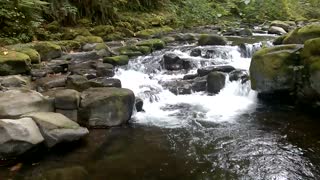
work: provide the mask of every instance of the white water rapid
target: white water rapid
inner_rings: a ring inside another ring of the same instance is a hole
[[[226,79],[226,85],[218,94],[211,96],[204,92],[196,92],[189,95],[176,95],[163,87],[160,82],[171,81],[175,80],[180,81],[184,75],[196,73],[197,69],[211,64],[230,65],[238,69],[249,70],[250,58],[243,58],[237,46],[220,46],[198,47],[205,53],[214,50],[214,53],[210,54],[210,58],[196,57],[191,57],[190,53],[194,46],[182,46],[157,52],[147,56],[139,57],[131,61],[127,68],[118,70],[117,77],[121,80],[123,87],[133,90],[136,96],[144,99],[144,108],[145,112],[139,112],[134,115],[135,122],[150,125],[171,128],[186,126],[192,121],[232,122],[238,114],[249,111],[256,106],[256,93],[250,89],[250,81],[243,84],[239,81],[230,82],[228,76]],[[191,60],[196,66],[188,72],[181,71],[173,73],[165,70],[159,66],[164,54],[169,52],[177,54],[181,58]],[[246,45],[247,53],[252,54],[253,45]]]

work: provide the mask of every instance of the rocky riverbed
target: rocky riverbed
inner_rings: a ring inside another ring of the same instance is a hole
[[[35,42],[2,47],[0,57],[0,82],[1,86],[0,101],[0,125],[1,129],[0,150],[1,164],[14,167],[11,174],[1,170],[2,176],[22,178],[25,173],[31,178],[50,178],[65,177],[102,179],[110,175],[115,178],[125,178],[131,176],[135,179],[148,179],[155,176],[164,178],[177,177],[171,170],[175,167],[171,157],[181,164],[187,163],[185,169],[179,166],[178,171],[181,177],[196,179],[203,177],[230,178],[252,178],[258,175],[258,179],[284,177],[286,172],[289,177],[293,177],[300,168],[304,168],[299,177],[304,178],[318,178],[318,158],[306,158],[301,155],[309,145],[303,145],[302,150],[281,135],[298,129],[295,127],[284,132],[270,132],[259,128],[273,128],[260,122],[269,115],[268,111],[279,113],[271,121],[271,123],[283,117],[284,111],[294,118],[293,106],[301,104],[311,108],[318,108],[320,95],[318,59],[319,51],[320,25],[316,23],[308,24],[274,21],[267,27],[244,28],[224,30],[214,26],[208,26],[183,32],[173,32],[162,36],[156,35],[151,39],[132,38],[122,41],[105,42],[99,36],[78,36],[73,40],[54,42]],[[286,98],[291,100],[289,104],[270,110],[269,106],[257,107],[257,97],[271,103],[276,97],[282,104]],[[128,164],[136,158],[129,157],[130,149],[136,150],[133,154],[139,161],[136,168],[128,167],[127,175],[121,175],[110,171],[118,172],[121,165]],[[266,165],[254,172],[256,161],[247,162],[245,158],[251,158],[259,151]],[[66,162],[71,166],[66,168],[46,158],[58,158],[60,152],[69,154],[58,161]],[[282,171],[277,172],[274,166],[265,160],[269,157],[280,166]],[[30,158],[39,152],[45,161]],[[150,157],[150,162],[141,160],[143,152]],[[281,151],[282,155],[266,156],[265,152],[271,153]],[[164,174],[155,173],[159,163]],[[24,161],[27,165],[24,171],[19,172]],[[60,167],[47,173],[45,168]],[[146,171],[145,175],[137,170],[138,166]],[[240,141],[241,137],[248,139],[252,143]],[[225,155],[219,146],[228,148]],[[81,151],[89,152],[89,156],[81,155]],[[294,165],[291,170],[285,169],[287,165]],[[88,160],[93,166],[83,166]],[[41,168],[29,166],[39,163]],[[303,121],[308,121],[315,118],[310,116]],[[116,165],[114,169],[110,165],[111,161]],[[246,136],[242,132],[248,131],[250,135]],[[151,155],[152,150],[160,156]],[[283,124],[271,125],[280,128]],[[296,158],[292,162],[285,158]],[[231,149],[239,149],[240,154]],[[255,152],[254,147],[262,148]],[[150,165],[151,171],[145,170]],[[103,166],[108,172],[104,174]],[[270,145],[265,146],[260,141]],[[253,146],[247,149],[243,146]],[[96,160],[103,157],[101,161]]]

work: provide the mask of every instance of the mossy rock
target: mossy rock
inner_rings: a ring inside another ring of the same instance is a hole
[[[3,76],[10,75],[25,74],[30,72],[31,60],[29,56],[23,53],[9,50],[10,51],[5,50],[1,50],[3,51],[0,51],[0,75]]]
[[[96,36],[104,37],[107,36],[107,35],[115,32],[115,28],[113,26],[109,25],[101,25],[93,27],[93,29],[91,31],[92,34]]]
[[[226,45],[227,43],[227,39],[224,37],[216,35],[207,34],[204,34],[200,35],[198,42],[198,45],[202,46],[211,45]]]
[[[114,65],[119,65],[119,66],[123,65],[127,65],[129,61],[129,57],[125,55],[119,55],[121,56],[105,57],[103,60],[104,63],[108,63]]]
[[[71,40],[77,37],[78,36],[89,36],[93,35],[89,32],[89,30],[85,28],[65,28],[63,33],[62,35],[62,39],[65,40]]]
[[[301,56],[305,61],[305,63],[313,63],[312,57],[317,56],[315,57],[320,57],[320,37],[318,38],[307,40],[304,44],[304,48],[301,54]]]
[[[50,60],[56,58],[61,57],[62,53],[62,50],[60,46],[54,43],[48,41],[45,41],[41,42],[34,42],[30,44],[32,48],[39,52],[40,56],[41,56],[41,60]]]
[[[121,27],[117,27],[116,29],[117,31],[122,33],[125,37],[134,37],[135,35],[135,33],[129,29]]]
[[[62,41],[54,41],[53,43],[58,45],[61,46],[61,47],[63,51],[67,51],[68,53],[68,51],[77,50],[81,49],[81,43],[77,41],[73,40],[64,40]]]
[[[298,28],[290,32],[287,36],[283,41],[283,44],[304,44],[304,42],[310,39],[316,38],[320,37],[320,24],[318,24],[314,23],[316,24],[312,24],[299,28]]]
[[[155,28],[142,30],[137,32],[136,35],[137,37],[144,38],[150,38],[155,35],[162,35],[166,33],[171,32],[173,29],[171,27],[165,26],[163,27]]]
[[[4,47],[11,51],[14,51],[26,54],[27,55],[30,57],[32,65],[33,64],[39,64],[41,60],[41,57],[39,53],[34,49],[30,46],[23,44],[18,44],[14,45]]]
[[[19,49],[15,49],[15,51],[23,53],[29,56],[32,64],[39,64],[41,61],[41,57],[39,53],[35,50],[30,48],[23,48]]]
[[[126,22],[117,22],[115,25],[118,27],[128,29],[132,31],[133,29],[132,25],[130,24],[132,23]]]
[[[286,35],[283,35],[278,37],[273,41],[273,45],[280,45],[284,42],[283,41],[286,37]]]
[[[93,44],[94,43],[102,43],[104,42],[102,38],[98,36],[77,36],[74,40],[79,42],[83,45],[87,43]]]
[[[301,64],[300,57],[299,53],[303,46],[301,45],[295,45],[286,45],[276,46],[268,48],[264,48],[256,52],[253,56],[250,67],[251,86],[253,90],[256,90],[261,93],[272,93],[285,90],[292,91],[295,87],[294,70],[294,66]]]
[[[83,19],[79,19],[77,23],[81,26],[84,27],[90,27],[92,24],[91,20],[86,18],[81,18]]]
[[[137,43],[136,45],[139,46],[146,46],[151,48],[155,50],[159,50],[165,48],[165,44],[166,46],[165,42],[160,39],[148,39],[150,40],[145,40]]]
[[[280,27],[284,29],[284,30],[288,32],[290,30],[290,26],[292,26],[288,23],[283,21],[275,20],[276,21],[272,21],[270,25],[270,27],[273,26]]]
[[[165,36],[167,37],[163,37],[162,40],[166,43],[171,43],[175,42],[176,39],[175,38],[170,36]]]
[[[108,35],[103,37],[104,40],[107,41],[122,40],[124,39],[125,35],[123,33],[119,32],[115,32],[115,33],[108,34]]]
[[[105,49],[109,49],[109,47],[103,42],[101,43],[96,44],[95,49],[97,51],[99,51]]]
[[[145,46],[125,46],[118,49],[120,55],[126,55],[130,57],[137,56],[138,56],[151,53],[151,47]]]

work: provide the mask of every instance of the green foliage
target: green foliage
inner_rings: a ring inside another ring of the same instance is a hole
[[[0,0],[0,26],[1,28],[0,32],[0,36],[5,37],[17,37],[24,42],[32,40],[33,30],[38,27],[43,20],[41,14],[42,9],[44,9],[47,3],[40,0]]]

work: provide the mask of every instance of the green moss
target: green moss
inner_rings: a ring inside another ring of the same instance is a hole
[[[317,59],[314,59],[313,63],[310,65],[310,72],[311,74],[316,72],[320,72],[320,57],[317,57]]]
[[[119,56],[109,57],[105,57],[103,61],[104,63],[108,63],[114,65],[127,65],[129,61],[129,57],[125,55],[121,55]]]
[[[55,21],[52,22],[46,26],[46,30],[47,29],[51,32],[58,32],[59,31],[61,26],[60,26],[59,22]]]
[[[62,41],[54,41],[53,43],[58,45],[61,46],[61,47],[63,50],[69,52],[67,51],[78,50],[81,48],[81,43],[77,41],[73,40],[64,40]]]
[[[173,29],[171,27],[165,26],[163,27],[156,28],[141,30],[143,31],[138,31],[136,34],[137,37],[144,38],[149,38],[153,36],[154,35],[161,35],[172,31]]]
[[[31,60],[29,56],[23,53],[18,52],[14,51],[0,51],[0,74],[1,76],[6,75],[12,75],[28,73],[30,70]]]
[[[250,73],[251,83],[252,89],[257,90],[261,92],[271,92],[277,90],[292,89],[294,85],[294,74],[293,67],[297,65],[301,64],[300,59],[299,53],[296,53],[303,47],[298,45],[283,45],[281,46],[276,46],[269,48],[265,48],[255,53],[252,59],[250,67]]]
[[[307,59],[313,56],[320,56],[320,38],[314,38],[316,39],[311,39],[306,41],[304,45],[304,48],[301,54],[301,56],[303,59]]]
[[[125,46],[118,49],[118,50],[121,56],[122,55],[126,55],[130,57],[143,55],[144,54],[149,54],[151,52],[151,48],[147,46]]]
[[[135,33],[129,29],[121,27],[117,27],[116,30],[116,31],[121,33],[126,37],[131,37],[135,36]]]
[[[90,27],[92,24],[91,20],[86,18],[85,18],[78,20],[78,24],[83,27]]]
[[[290,32],[287,36],[283,41],[283,44],[304,44],[304,42],[310,39],[316,38],[320,37],[320,24],[312,24],[305,26],[301,28],[298,28]]]
[[[146,46],[151,48],[157,50],[163,49],[165,46],[165,42],[160,39],[151,39],[143,41],[137,43],[136,45],[139,46]]]
[[[97,51],[104,49],[108,49],[108,47],[104,42],[102,43],[98,43],[95,48],[96,52]]]
[[[87,43],[102,43],[104,42],[102,38],[97,36],[77,36],[74,40],[79,42],[83,45]]]
[[[29,56],[32,64],[39,64],[41,60],[40,54],[35,50],[30,48],[21,48],[23,49],[18,49],[15,51],[23,53]]]
[[[60,57],[62,54],[62,50],[60,46],[51,42],[47,41],[43,41],[45,42],[38,42],[30,43],[29,45],[37,51],[38,51],[41,57],[41,60],[48,60]]]
[[[120,32],[116,32],[114,33],[109,34],[106,36],[102,38],[107,41],[119,40],[123,40],[125,36],[125,35]]]
[[[286,35],[281,35],[283,36],[280,36],[273,41],[273,44],[276,45],[280,45],[284,42],[283,41],[286,37]]]
[[[132,31],[133,29],[132,25],[128,22],[117,22],[116,25],[118,27],[124,28],[128,29]]]
[[[89,32],[89,30],[85,28],[65,28],[62,35],[62,39],[65,40],[71,40],[77,37],[78,36],[89,36],[93,35]]]
[[[41,57],[39,53],[34,49],[30,46],[23,44],[17,44],[15,45],[7,46],[5,47],[9,50],[23,53],[29,56],[31,60],[31,63],[36,64],[40,63]]]
[[[109,25],[101,25],[93,27],[93,29],[91,31],[92,34],[96,36],[105,37],[110,34],[114,32],[115,32],[115,28],[113,26]]]
[[[288,23],[282,21],[276,20],[274,21],[272,21],[270,26],[275,26],[280,27],[287,31],[288,31],[288,30],[290,26]]]

